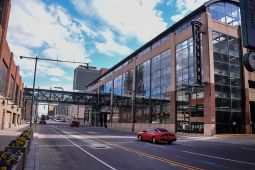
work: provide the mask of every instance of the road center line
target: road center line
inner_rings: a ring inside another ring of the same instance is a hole
[[[78,145],[69,139],[59,133],[55,130],[51,128],[49,128],[57,134],[64,138],[77,147],[84,152],[98,161],[109,168],[113,170],[117,170],[100,159],[90,153],[84,149],[82,148]]]
[[[207,157],[217,159],[228,161],[239,163],[251,165],[255,166],[255,163],[253,163],[242,161],[236,160],[225,158],[223,158],[215,156],[203,154],[193,152],[185,151],[181,151],[183,152],[191,154],[196,155]]]
[[[97,142],[103,143],[126,151],[132,153],[134,153],[140,156],[144,156],[144,157],[160,161],[168,164],[174,166],[183,168],[189,170],[201,170],[203,169],[195,167],[185,164],[181,163],[171,160],[163,158],[147,153],[134,149],[126,147],[125,146],[116,144],[112,142],[108,142],[104,140],[98,139],[91,139]],[[78,132],[70,130],[67,131],[75,133],[80,135],[83,135]]]

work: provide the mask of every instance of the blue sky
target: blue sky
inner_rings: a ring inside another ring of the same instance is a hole
[[[34,60],[19,60],[19,55],[28,56],[38,56],[44,58],[59,59],[72,61],[89,62],[91,66],[99,68],[109,68],[124,58],[150,40],[196,8],[203,4],[207,0],[27,0],[23,1],[19,0],[12,0],[12,5],[7,38],[10,48],[15,57],[15,63],[20,66],[20,70],[25,86],[31,86],[33,77]],[[42,88],[47,88],[60,86],[67,90],[72,90],[73,74],[73,70],[78,65],[39,61],[36,86]]]

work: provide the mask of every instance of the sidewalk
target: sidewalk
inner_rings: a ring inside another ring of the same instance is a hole
[[[31,141],[29,152],[29,154],[28,154],[24,170],[39,170],[39,153],[38,140],[38,136],[37,129],[35,129],[33,137]]]
[[[20,125],[10,128],[2,130],[0,130],[0,150],[2,150],[7,146],[8,146],[11,141],[15,139],[15,138],[21,134],[21,132],[29,126],[28,124],[24,124]]]

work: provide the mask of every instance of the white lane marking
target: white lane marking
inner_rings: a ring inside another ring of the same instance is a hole
[[[242,149],[255,151],[255,148],[242,148]]]
[[[95,156],[90,153],[84,149],[82,148],[78,145],[69,139],[62,135],[53,129],[51,128],[49,128],[57,134],[64,138],[74,145],[87,154],[101,163],[109,168],[113,170],[117,170],[111,166]]]
[[[242,161],[236,160],[225,158],[218,157],[209,155],[203,154],[193,152],[185,151],[181,151],[183,152],[191,154],[196,155],[207,157],[217,159],[228,161],[239,163],[251,165],[255,166],[255,163],[253,163]]]

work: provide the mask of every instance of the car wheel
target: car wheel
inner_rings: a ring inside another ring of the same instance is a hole
[[[155,144],[157,143],[157,141],[155,137],[152,138],[152,143]]]
[[[143,140],[141,135],[138,135],[138,140],[141,141]]]
[[[169,141],[168,144],[172,144],[172,141]]]

